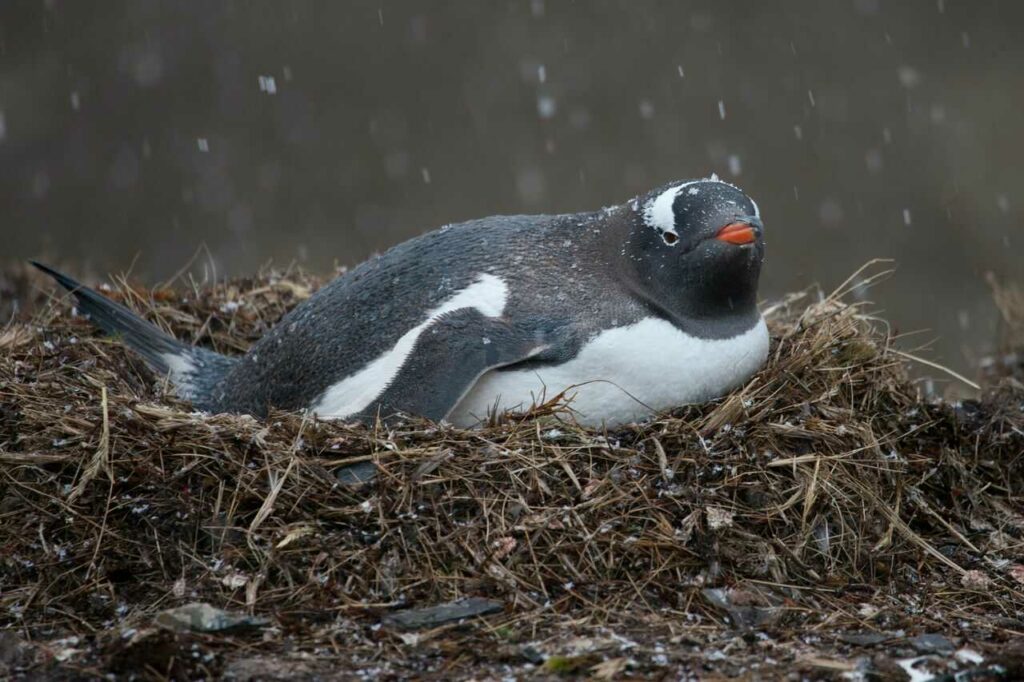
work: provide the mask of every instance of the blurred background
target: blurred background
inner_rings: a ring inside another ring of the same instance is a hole
[[[754,196],[766,221],[769,249],[762,294],[767,300],[817,282],[830,290],[872,257],[895,258],[899,271],[867,295],[900,332],[923,330],[918,342],[934,341],[931,358],[963,371],[991,348],[997,317],[985,273],[1007,281],[1024,281],[1022,110],[1024,106],[1024,2],[972,0],[607,1],[531,0],[466,1],[382,0],[344,2],[127,0],[3,0],[0,17],[0,263],[42,256],[94,278],[125,270],[151,284],[173,275],[205,244],[198,268],[224,276],[247,274],[271,260],[324,274],[443,224],[499,213],[577,212],[620,202],[669,180],[718,173]]]

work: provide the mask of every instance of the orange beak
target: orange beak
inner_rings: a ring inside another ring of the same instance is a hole
[[[750,244],[756,241],[757,237],[757,233],[751,225],[740,222],[736,222],[727,225],[720,230],[715,237],[717,240],[736,245],[743,245]]]

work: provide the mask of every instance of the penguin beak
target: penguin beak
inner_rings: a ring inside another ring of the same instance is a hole
[[[745,245],[753,243],[757,240],[760,231],[759,226],[752,220],[742,220],[728,224],[720,229],[714,239],[734,245]]]

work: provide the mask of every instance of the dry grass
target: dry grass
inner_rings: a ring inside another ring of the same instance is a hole
[[[767,311],[774,339],[769,365],[746,386],[714,404],[687,408],[646,424],[600,433],[575,426],[570,407],[556,401],[474,432],[412,421],[393,428],[348,426],[278,412],[267,419],[193,413],[119,343],[101,337],[59,302],[0,332],[0,623],[27,638],[87,637],[99,672],[117,664],[117,627],[146,623],[156,611],[197,599],[275,617],[299,648],[325,645],[324,621],[344,616],[347,623],[375,622],[391,609],[473,595],[497,597],[509,606],[504,626],[537,637],[547,625],[572,623],[574,629],[627,627],[630,622],[718,624],[809,632],[907,627],[907,617],[1002,639],[1024,630],[1024,566],[1018,563],[1024,543],[1024,386],[1011,377],[989,385],[980,399],[952,405],[924,399],[905,372],[905,358],[894,351],[884,325],[838,293],[794,295]],[[318,282],[298,272],[200,288],[146,292],[120,283],[110,293],[176,334],[227,352],[242,350],[289,308],[313,292]],[[358,488],[340,484],[335,472],[346,464],[371,460],[381,469],[376,481]],[[268,639],[262,651],[282,651]]]
[[[1001,283],[990,272],[988,279],[992,292],[995,305],[999,313],[995,354],[984,359],[980,362],[983,375],[996,378],[1008,376],[1024,382],[1024,289],[1014,284]]]

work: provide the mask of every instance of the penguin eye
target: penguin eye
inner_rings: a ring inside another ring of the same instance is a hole
[[[666,244],[671,245],[675,244],[678,240],[678,236],[671,232],[665,232],[661,235]]]

